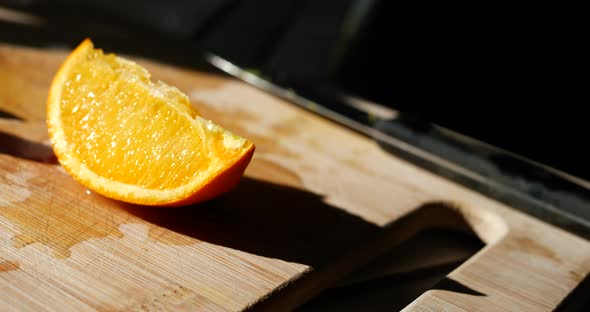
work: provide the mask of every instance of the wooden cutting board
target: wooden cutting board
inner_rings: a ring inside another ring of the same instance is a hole
[[[95,195],[72,180],[55,161],[48,142],[44,120],[46,96],[51,77],[68,52],[36,49],[0,44],[0,286],[1,309],[30,311],[239,310],[247,307],[274,310],[293,309],[347,274],[423,229],[437,227],[473,231],[488,245],[449,275],[445,283],[415,300],[407,310],[494,310],[545,311],[554,309],[590,271],[590,243],[418,168],[379,149],[374,142],[237,81],[213,75],[140,60],[155,77],[183,89],[203,115],[244,136],[251,138],[257,145],[255,156],[239,188],[209,203],[177,209],[162,209],[128,205]]]

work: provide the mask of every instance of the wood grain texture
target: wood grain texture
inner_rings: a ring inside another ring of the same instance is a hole
[[[130,311],[239,310],[249,307],[272,310],[293,308],[352,271],[421,230],[433,227],[470,228],[488,245],[451,274],[437,289],[428,291],[409,306],[406,310],[427,311],[454,310],[490,310],[551,311],[590,272],[590,243],[420,169],[379,149],[372,141],[239,82],[209,74],[190,71],[139,59],[154,76],[185,91],[201,114],[256,142],[257,151],[242,183],[234,191],[208,203],[177,209],[162,209],[123,204],[91,193],[71,179],[52,158],[44,123],[46,94],[52,76],[66,55],[64,51],[39,50],[0,44],[0,137],[0,288],[0,305],[10,310],[35,311]]]

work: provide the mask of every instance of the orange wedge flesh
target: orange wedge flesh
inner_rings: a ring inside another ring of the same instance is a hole
[[[105,196],[128,202],[149,205],[183,205],[210,199],[229,190],[238,183],[253,154],[255,148],[252,142],[236,135],[199,116],[190,103],[187,96],[178,90],[161,82],[151,83],[148,71],[133,62],[93,48],[92,42],[86,39],[70,54],[55,76],[49,92],[47,107],[47,122],[54,151],[61,165],[77,180],[88,188]]]

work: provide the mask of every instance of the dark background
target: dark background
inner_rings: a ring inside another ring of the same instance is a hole
[[[0,39],[30,45],[75,46],[85,37],[90,37],[105,50],[138,54],[184,66],[201,68],[200,51],[212,51],[244,67],[261,71],[264,75],[279,79],[285,78],[333,87],[402,111],[416,113],[433,122],[590,180],[590,171],[586,107],[590,101],[590,11],[580,2],[546,1],[388,0],[253,0],[128,0],[0,0],[0,6],[31,13],[42,18],[41,25],[27,26],[0,22]],[[399,276],[353,287],[333,288],[304,306],[306,311],[367,307],[367,300],[385,310],[401,308],[452,270],[457,264],[416,275]],[[562,311],[584,310],[589,280],[585,280]],[[464,247],[474,253],[481,248],[480,242],[469,242]],[[434,237],[456,243],[460,239],[436,233]]]
[[[418,113],[433,122],[590,180],[590,167],[586,161],[590,155],[585,107],[590,103],[590,12],[582,4],[559,1],[498,1],[490,2],[459,0],[367,1],[358,0],[284,1],[260,0],[127,1],[14,0],[0,2],[5,6],[33,13],[80,36],[100,34],[132,45],[139,37],[152,42],[152,48],[138,48],[134,51],[155,57],[162,56],[156,51],[173,46],[179,51],[188,45],[215,52],[245,67],[259,70],[267,76],[278,78],[286,77],[320,85],[329,85],[399,110]],[[178,55],[164,61],[180,61]]]

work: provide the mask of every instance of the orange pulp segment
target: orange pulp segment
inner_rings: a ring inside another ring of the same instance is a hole
[[[47,123],[54,151],[59,161],[66,171],[87,188],[105,196],[127,202],[148,205],[183,205],[210,199],[231,189],[238,183],[253,154],[255,147],[252,142],[228,131],[199,115],[192,107],[187,96],[177,89],[161,82],[153,83],[147,70],[133,62],[111,54],[105,54],[86,39],[68,57],[55,76],[50,88],[47,104]]]

